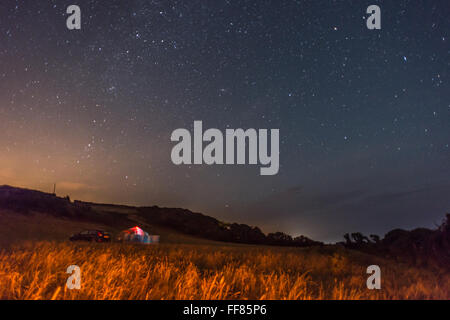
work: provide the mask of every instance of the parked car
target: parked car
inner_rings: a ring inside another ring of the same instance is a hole
[[[86,230],[79,233],[75,234],[74,234],[70,237],[70,241],[81,241],[100,242],[110,242],[111,240],[111,235],[107,232],[100,230]]]

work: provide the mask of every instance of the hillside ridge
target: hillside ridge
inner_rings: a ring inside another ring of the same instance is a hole
[[[98,222],[117,227],[125,227],[142,220],[149,224],[154,224],[172,229],[182,233],[211,240],[240,243],[268,245],[293,246],[304,246],[323,245],[322,242],[312,240],[304,236],[292,237],[282,232],[264,234],[259,227],[244,224],[223,222],[213,217],[181,208],[171,208],[155,206],[135,206],[99,203],[88,202],[77,200],[73,201],[68,197],[59,197],[54,194],[40,191],[3,185],[0,189],[0,208],[24,214],[28,214],[32,212],[46,213],[54,216],[86,221]]]

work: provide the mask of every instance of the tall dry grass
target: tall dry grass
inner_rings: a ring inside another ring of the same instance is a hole
[[[4,250],[0,254],[0,298],[5,299],[450,299],[450,278],[448,274],[416,269],[377,258],[338,248],[315,248],[311,249],[239,246],[168,245],[150,246],[115,244],[110,245],[41,242],[30,243]],[[368,290],[366,286],[366,267],[371,264],[379,264],[382,271],[382,290]],[[81,268],[81,290],[70,290],[66,288],[66,281],[69,276],[66,272],[67,267],[74,264]]]

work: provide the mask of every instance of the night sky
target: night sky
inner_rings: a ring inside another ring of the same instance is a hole
[[[0,183],[52,192],[57,182],[57,194],[87,201],[180,207],[210,215],[222,220],[260,226],[265,232],[280,231],[326,241],[338,241],[346,231],[383,234],[394,228],[434,227],[450,209],[450,5],[448,1],[268,1],[262,0],[110,1],[21,1],[1,0],[0,8]],[[178,128],[192,129],[194,120],[203,120],[203,128],[275,128],[280,129],[280,172],[275,176],[260,176],[258,165],[174,165],[170,160],[172,131]],[[381,7],[381,30],[367,30],[365,9],[373,3]],[[81,30],[68,30],[66,7],[75,3],[81,7]]]

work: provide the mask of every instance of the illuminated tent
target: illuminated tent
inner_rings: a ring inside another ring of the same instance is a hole
[[[133,242],[142,243],[146,244],[159,243],[159,235],[150,235],[146,232],[137,226],[135,226],[135,227],[127,229],[123,231],[119,234],[118,239],[119,241],[128,242]]]

